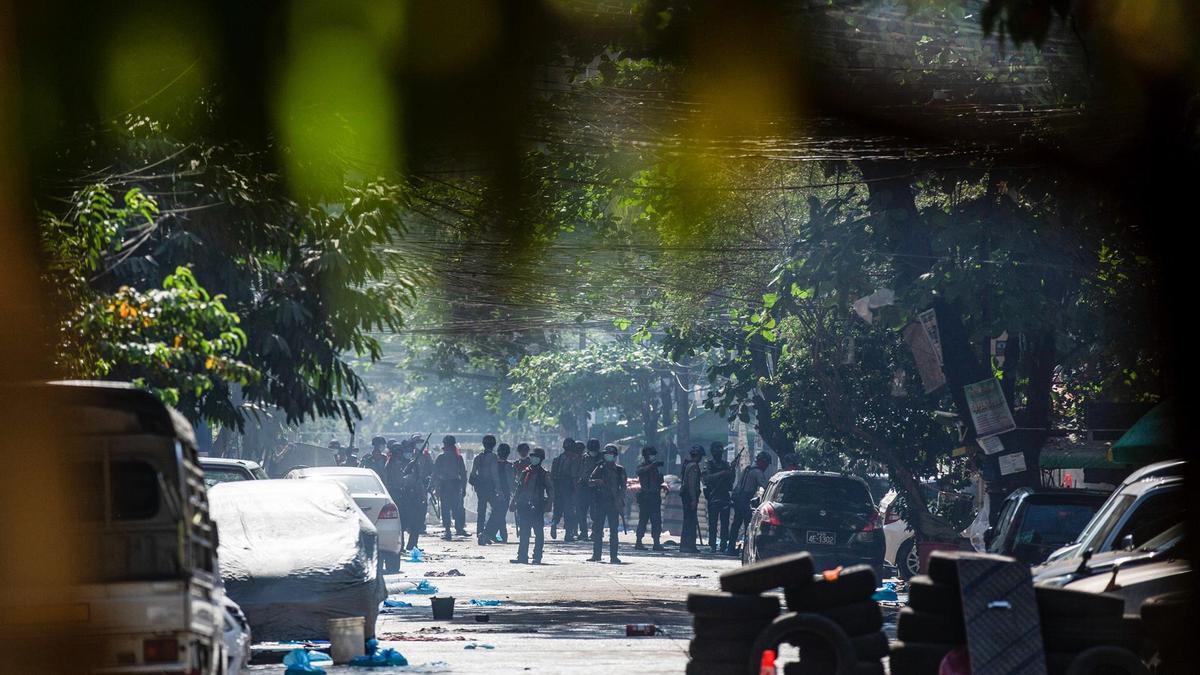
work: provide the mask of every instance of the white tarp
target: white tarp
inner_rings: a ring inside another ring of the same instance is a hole
[[[338,483],[319,481],[262,480],[222,483],[209,490],[211,516],[218,524],[220,569],[229,596],[243,608],[257,641],[275,641],[329,639],[325,623],[331,618],[364,616],[367,635],[373,634],[379,605],[386,596],[384,581],[379,571],[376,529]]]

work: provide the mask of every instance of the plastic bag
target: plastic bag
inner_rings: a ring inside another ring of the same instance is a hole
[[[468,603],[469,605],[473,606],[486,607],[499,606],[503,603],[498,600],[483,600],[471,599]]]
[[[411,549],[409,562],[416,563],[423,562],[423,554],[421,549],[415,547]]]
[[[300,675],[304,674],[319,675],[324,675],[327,671],[313,664],[314,660],[324,661],[331,660],[327,655],[321,654],[326,658],[322,659],[315,659],[305,649],[295,649],[284,655],[283,664],[287,667],[285,671],[287,675]]]
[[[352,659],[348,665],[354,667],[363,667],[370,668],[400,666],[407,666],[409,661],[399,652],[391,648],[387,648],[367,655],[357,656]]]
[[[389,598],[384,601],[383,606],[389,608],[410,608],[414,606],[412,604],[407,602],[398,600],[394,600]]]
[[[422,579],[414,588],[404,591],[405,594],[411,594],[432,595],[438,593],[438,588],[429,583],[427,580]]]
[[[886,582],[876,589],[871,599],[877,602],[898,602],[898,597],[895,583],[891,582]]]

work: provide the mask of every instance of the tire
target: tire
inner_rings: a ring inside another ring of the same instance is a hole
[[[1039,611],[1044,620],[1056,618],[1075,617],[1081,618],[1102,617],[1120,617],[1124,612],[1125,601],[1120,596],[1062,589],[1053,587],[1035,586],[1035,593]]]
[[[920,575],[912,578],[909,582],[908,606],[917,611],[962,617],[962,610],[960,592],[957,586],[934,583],[928,576]]]
[[[836,674],[852,673],[857,662],[850,639],[842,628],[826,617],[818,614],[798,613],[789,613],[779,617],[764,631],[754,643],[745,665],[747,672],[752,672],[760,666],[758,656],[767,649],[778,650],[779,645],[784,643],[805,642],[811,644],[815,640],[830,650],[833,662],[836,666]]]
[[[720,588],[728,592],[745,594],[758,593],[779,587],[807,584],[811,582],[813,571],[812,557],[806,551],[776,558],[772,558],[721,574],[720,579]]]
[[[938,672],[942,660],[946,654],[955,649],[958,645],[911,642],[902,641],[891,644],[889,652],[889,670],[892,675],[930,675]]]
[[[953,646],[966,642],[965,627],[960,617],[953,617],[942,614],[922,612],[906,607],[900,611],[897,621],[897,638],[904,642],[945,645]]]
[[[1148,675],[1149,671],[1143,662],[1131,651],[1116,647],[1103,646],[1089,649],[1078,655],[1066,670],[1066,675],[1092,675],[1096,673],[1102,673],[1106,675],[1115,675],[1119,673],[1125,673],[1129,675]]]
[[[727,663],[736,665],[745,664],[754,644],[754,639],[748,640],[716,639],[694,638],[689,644],[689,655],[693,661],[700,661],[708,663]]]
[[[696,617],[693,622],[693,630],[695,638],[722,640],[743,640],[752,641],[770,624],[769,620],[758,621],[748,620],[731,620],[711,618]]]
[[[1064,675],[1077,655],[1072,653],[1048,652],[1045,657],[1047,675]]]
[[[831,620],[850,636],[857,636],[881,630],[883,623],[882,613],[877,603],[870,600],[865,600],[824,610],[818,614]]]
[[[856,663],[851,671],[854,675],[885,675],[885,671],[882,663]],[[809,665],[802,662],[794,662],[785,665],[783,671],[784,675],[821,675],[821,672],[813,670]]]
[[[817,611],[870,598],[877,587],[877,578],[872,567],[865,565],[857,565],[840,570],[835,580],[823,575],[818,575],[810,582],[800,586],[786,589],[785,594],[788,610],[793,611]]]
[[[881,631],[877,631],[851,638],[851,645],[859,662],[877,662],[888,654],[889,643],[886,634]]]
[[[915,545],[915,537],[910,537],[899,545],[895,557],[895,565],[900,578],[907,581],[921,573],[919,555]]]
[[[698,617],[732,620],[759,619],[772,619],[780,613],[780,604],[778,598],[773,596],[748,595],[714,592],[695,592],[688,595],[686,606],[689,612]]]
[[[1095,647],[1112,646],[1138,651],[1140,647],[1142,631],[1140,617],[1125,617],[1063,618],[1042,624],[1042,634],[1044,647],[1047,652],[1078,653]]]

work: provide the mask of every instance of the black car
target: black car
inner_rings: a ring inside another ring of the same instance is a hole
[[[1109,491],[1084,489],[1036,488],[1025,487],[1014,491],[1005,500],[995,525],[989,528],[984,534],[988,552],[1012,556],[1029,565],[1035,565],[1044,561],[1053,551],[1075,539],[1109,496]]]
[[[833,473],[806,471],[783,471],[772,476],[759,500],[746,532],[743,561],[748,564],[763,559],[801,551],[809,551],[818,569],[857,564],[871,565],[881,577],[884,558],[885,542],[876,504],[865,481],[861,478]]]

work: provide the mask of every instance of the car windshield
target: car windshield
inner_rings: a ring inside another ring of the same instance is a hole
[[[239,467],[226,467],[209,467],[204,469],[204,479],[207,487],[211,487],[217,484],[225,482],[235,482],[251,479],[247,470]]]
[[[865,503],[873,503],[866,487],[857,481],[844,478],[823,476],[789,476],[781,481],[775,501],[786,504],[827,504],[832,503],[854,505]]]
[[[351,494],[374,493],[384,493],[384,488],[379,479],[373,475],[363,474],[347,474],[317,473],[301,475],[301,478],[310,479],[332,480],[342,484]]]
[[[1184,515],[1184,502],[1182,489],[1176,488],[1168,488],[1155,491],[1144,497],[1113,539],[1114,547],[1119,546],[1122,539],[1128,536],[1132,537],[1132,544],[1136,547],[1143,545],[1149,540],[1180,521]]]
[[[265,471],[265,470],[258,466],[255,466],[251,471],[255,478],[259,480],[266,480],[270,478]]]
[[[114,460],[109,463],[109,479],[107,489],[108,510],[106,507],[106,489],[103,478],[103,462],[84,462],[78,465],[77,497],[81,519],[90,522],[103,522],[107,510],[111,515],[111,521],[135,521],[152,519],[158,514],[160,501],[160,489],[156,470],[150,463],[134,460]]]
[[[1001,552],[1007,535],[1013,524],[1014,519],[1013,515],[1017,505],[1017,499],[1009,499],[1005,501],[1004,506],[997,520],[998,529],[988,548],[989,552]]]
[[[1073,540],[1094,515],[1097,506],[1086,504],[1040,504],[1034,503],[1027,508],[1013,543],[1017,545],[1030,544],[1045,548],[1057,548]]]
[[[1089,548],[1095,549],[1099,542],[1103,542],[1135,499],[1132,495],[1124,494],[1114,494],[1101,508],[1091,520],[1076,540],[1079,545],[1075,550],[1080,555]]]

